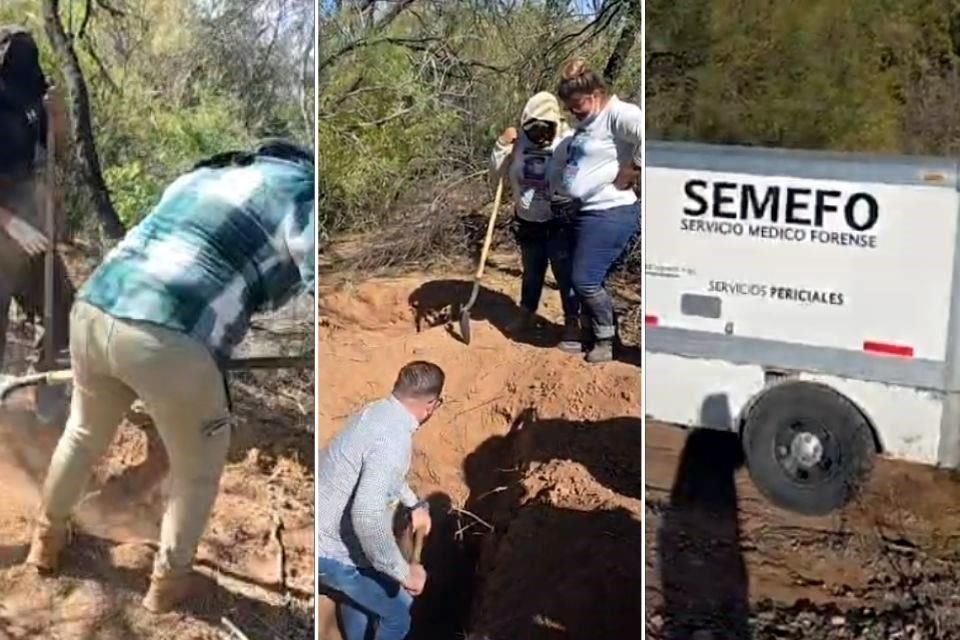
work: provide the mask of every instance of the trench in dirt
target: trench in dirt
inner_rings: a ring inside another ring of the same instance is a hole
[[[636,614],[640,607],[642,566],[640,377],[631,352],[622,361],[596,367],[555,349],[558,303],[548,291],[544,304],[545,328],[536,334],[512,335],[507,327],[516,314],[516,278],[497,273],[482,291],[474,315],[472,344],[466,347],[448,329],[443,309],[469,295],[470,283],[420,276],[368,282],[327,292],[320,300],[320,388],[319,433],[321,446],[340,429],[345,418],[363,403],[387,394],[398,368],[412,359],[431,359],[447,372],[444,407],[415,435],[410,485],[430,502],[434,525],[422,557],[429,575],[427,590],[414,602],[412,638],[438,640],[461,638],[569,638],[624,637],[623,628],[642,629]]]
[[[640,498],[639,464],[630,454],[636,451],[641,421],[634,418],[617,418],[594,423],[551,420],[525,424],[520,416],[519,431],[488,441],[464,460],[465,478],[470,490],[462,512],[449,513],[449,498],[437,495],[434,514],[441,525],[424,558],[433,582],[429,591],[414,604],[414,638],[461,638],[466,630],[477,638],[564,638],[629,637],[623,630],[640,628],[635,616],[640,604],[642,567],[642,526],[634,510]],[[610,449],[589,446],[599,438],[611,446],[624,446],[619,461]]]

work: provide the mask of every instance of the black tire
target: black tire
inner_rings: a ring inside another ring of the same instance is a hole
[[[742,432],[742,439],[747,465],[753,482],[765,497],[779,507],[804,515],[825,515],[844,506],[855,497],[872,468],[876,448],[870,424],[856,406],[842,395],[823,385],[804,382],[786,382],[766,390],[749,411]]]

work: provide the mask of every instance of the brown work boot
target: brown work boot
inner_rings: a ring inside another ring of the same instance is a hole
[[[613,360],[613,339],[598,339],[586,356],[586,362],[593,364],[609,362]]]
[[[582,332],[579,318],[573,317],[571,318],[566,318],[564,324],[558,348],[563,351],[569,353],[581,353],[583,349],[582,336]]]
[[[169,612],[186,599],[193,593],[197,577],[191,572],[162,575],[153,574],[148,591],[142,601],[143,607],[152,613],[159,614]]]
[[[34,528],[30,548],[25,563],[41,572],[54,572],[58,569],[60,557],[64,548],[68,545],[70,538],[70,528],[68,524],[55,525],[39,521]]]

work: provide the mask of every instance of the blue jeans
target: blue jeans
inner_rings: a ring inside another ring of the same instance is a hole
[[[575,232],[575,244],[572,267],[572,284],[581,302],[589,313],[594,337],[600,340],[612,339],[616,332],[613,301],[604,287],[606,278],[611,267],[621,255],[640,226],[640,204],[601,210],[580,211],[577,216]]]
[[[410,609],[414,599],[394,579],[372,569],[361,569],[324,558],[318,558],[318,582],[340,594],[337,599],[339,619],[344,640],[403,640],[409,631],[411,623]]]
[[[544,285],[547,268],[549,264],[557,284],[565,319],[578,318],[580,310],[579,301],[571,283],[573,243],[573,230],[569,226],[546,222],[542,223],[530,222],[518,219],[516,236],[521,250],[521,258],[523,271],[521,289],[521,307],[533,314],[538,309]]]

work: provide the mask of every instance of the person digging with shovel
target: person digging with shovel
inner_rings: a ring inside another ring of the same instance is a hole
[[[26,563],[42,571],[54,571],[69,540],[69,517],[82,498],[93,468],[111,442],[123,416],[137,397],[143,401],[155,424],[169,458],[168,495],[161,526],[159,547],[143,607],[157,613],[172,609],[193,592],[192,563],[217,493],[231,435],[230,405],[221,365],[247,332],[253,313],[279,307],[303,289],[314,296],[315,228],[313,153],[285,140],[269,140],[250,151],[227,152],[203,162],[170,184],[151,213],[114,249],[83,286],[71,314],[70,337],[74,389],[68,422],[53,455],[42,492],[42,502]]]
[[[10,308],[13,301],[29,315],[38,318],[43,316],[44,266],[43,255],[54,241],[42,233],[45,191],[53,188],[51,177],[44,171],[47,155],[53,151],[47,148],[49,128],[58,149],[64,148],[65,128],[62,119],[55,117],[63,114],[62,96],[49,85],[40,64],[36,42],[29,31],[17,25],[2,25],[0,29],[0,371],[4,365]],[[54,254],[54,327],[44,327],[44,331],[53,331],[54,349],[58,352],[67,349],[68,312],[72,303],[74,292],[61,257]]]
[[[564,327],[559,347],[565,351],[579,353],[581,349],[579,323],[580,305],[572,284],[572,228],[568,220],[553,214],[552,202],[563,162],[564,149],[571,133],[562,115],[559,100],[550,92],[540,92],[529,99],[522,112],[519,132],[511,125],[499,137],[490,157],[490,173],[497,179],[509,178],[515,204],[515,236],[522,252],[521,317],[509,328],[513,332],[520,333],[534,328],[548,265],[552,268],[560,295],[564,318]]]
[[[411,510],[411,525],[425,536],[429,533],[431,523],[428,506],[419,500],[405,481],[411,458],[413,435],[441,405],[445,375],[441,368],[431,362],[415,361],[404,366],[399,372],[390,395],[386,398],[369,404],[350,417],[343,429],[320,454],[317,467],[317,547],[319,584],[335,593],[344,640],[403,640],[410,629],[412,598],[424,591],[427,575],[422,564],[407,562],[398,545],[393,528],[395,509],[398,503]]]

